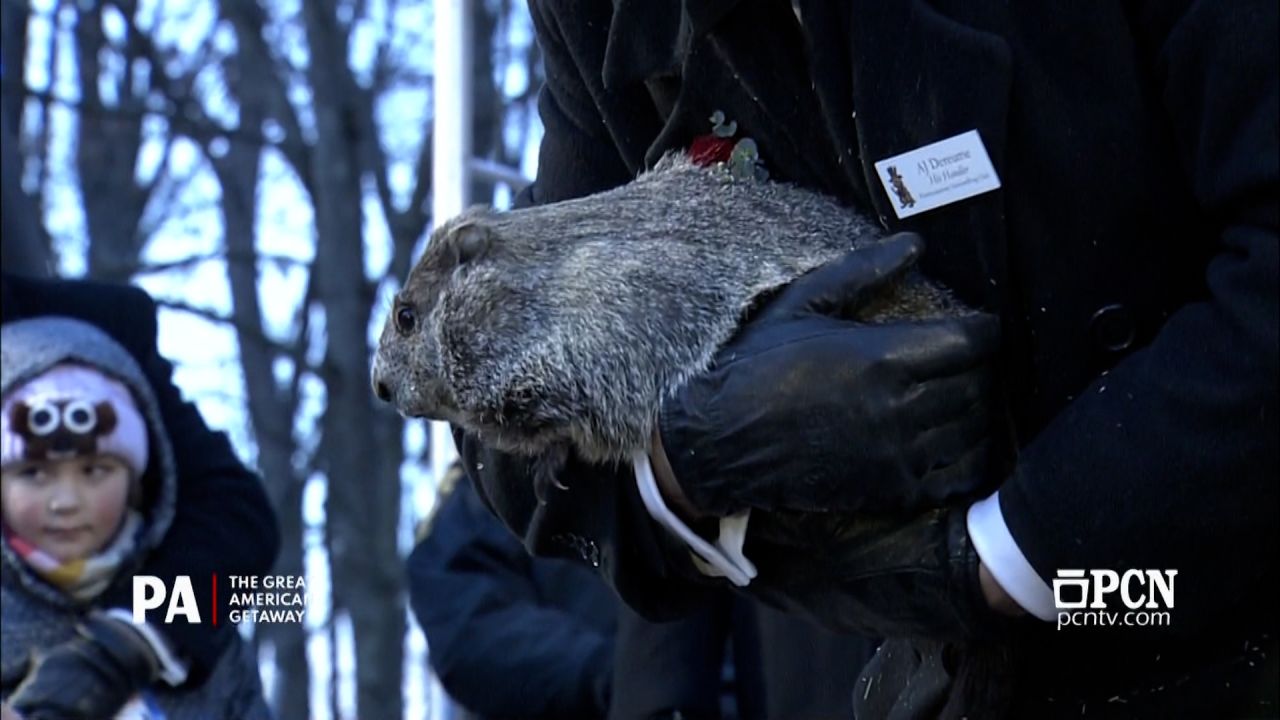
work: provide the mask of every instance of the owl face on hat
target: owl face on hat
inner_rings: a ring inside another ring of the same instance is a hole
[[[74,457],[100,454],[113,455],[123,460],[135,476],[140,476],[146,468],[148,457],[148,436],[145,423],[129,390],[120,382],[91,367],[74,364],[62,364],[54,367],[18,387],[4,399],[0,423],[0,467],[17,462],[54,461]]]
[[[54,460],[72,456],[97,454],[99,439],[110,434],[117,427],[117,418],[112,405],[105,401],[94,403],[78,400],[41,400],[31,404],[25,401],[15,402],[10,410],[10,429],[24,439],[25,459],[29,461]]]

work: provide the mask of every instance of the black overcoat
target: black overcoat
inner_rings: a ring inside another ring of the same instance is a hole
[[[1050,581],[1059,568],[1178,569],[1171,632],[1029,630],[1036,660],[1024,664],[1024,707],[1076,714],[1115,706],[1123,717],[1139,708],[1222,709],[1264,662],[1247,650],[1274,641],[1277,549],[1280,472],[1280,288],[1276,2],[1005,3],[982,0],[797,3],[800,23],[788,2],[598,2],[550,0],[530,3],[548,72],[539,107],[547,129],[530,202],[552,202],[616,186],[709,129],[708,117],[718,109],[756,141],[772,177],[829,193],[876,215],[889,230],[918,230],[929,244],[923,267],[968,302],[1001,316],[1003,375],[1018,448],[1016,468],[1001,484],[1000,503],[1011,534],[1039,574]],[[684,551],[645,517],[628,468],[571,467],[566,490],[539,507],[523,482],[524,465],[459,436],[468,468],[490,504],[536,553],[578,554],[599,565],[630,604],[653,615],[678,612],[681,598],[698,594]],[[899,222],[872,163],[976,128],[1003,184],[1000,189]]]

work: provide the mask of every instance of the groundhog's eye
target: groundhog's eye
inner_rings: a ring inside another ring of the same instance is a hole
[[[416,314],[411,307],[402,305],[396,308],[394,312],[394,319],[396,328],[400,333],[405,334],[412,332],[416,325]]]

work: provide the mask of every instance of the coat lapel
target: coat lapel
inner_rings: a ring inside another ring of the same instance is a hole
[[[825,48],[851,46],[849,89],[861,161],[860,165],[873,207],[886,227],[919,231],[929,243],[924,268],[967,301],[990,309],[1004,306],[1007,267],[1003,191],[996,190],[899,221],[873,166],[875,162],[976,128],[999,176],[1003,177],[1011,80],[1011,49],[999,33],[1006,20],[1001,12],[959,0],[951,7],[921,2],[804,3],[814,16],[805,26],[813,33],[815,53],[833,53]],[[842,89],[823,82],[820,88],[826,110],[842,112],[845,104],[836,99]],[[828,123],[844,122],[839,118],[828,118]]]
[[[1006,251],[1003,196],[1000,189],[899,221],[874,170],[874,162],[976,128],[999,175],[1003,176],[1011,77],[1011,51],[1000,32],[1006,21],[1002,10],[980,9],[960,0],[948,3],[799,0],[803,31],[789,3],[776,0],[657,0],[659,8],[632,0],[616,0],[603,69],[607,86],[645,79],[652,95],[673,91],[660,105],[669,108],[663,129],[644,154],[646,166],[710,130],[709,115],[718,108],[738,123],[743,135],[754,138],[773,177],[825,192],[878,217],[888,229],[920,231],[929,244],[924,268],[969,303],[988,308],[1002,307],[1006,284]],[[815,79],[809,68],[820,68]]]
[[[644,165],[651,166],[666,152],[687,147],[693,138],[711,131],[710,115],[718,109],[739,126],[741,134],[757,141],[766,166],[774,176],[853,201],[837,179],[838,161],[823,127],[808,72],[804,40],[789,3],[772,0],[616,0],[605,50],[603,73],[606,87],[617,88],[643,79],[656,105],[665,115],[664,127],[645,152]]]
[[[678,0],[614,0],[612,16],[605,49],[602,76],[605,89],[617,89],[631,83],[674,72],[681,64],[691,38],[691,28]]]

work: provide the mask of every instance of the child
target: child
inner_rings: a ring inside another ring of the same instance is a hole
[[[133,623],[131,608],[102,608],[95,600],[116,583],[127,583],[147,553],[156,547],[172,521],[177,479],[170,446],[153,393],[131,355],[93,325],[68,318],[46,317],[7,324],[0,330],[0,531],[0,697],[20,715],[77,717],[74,682],[69,685],[59,707],[23,707],[23,682],[31,665],[86,638],[109,638],[106,653],[121,652],[148,659],[138,671],[149,683],[121,707],[117,718],[268,718],[254,661],[237,636],[209,677],[198,686],[182,686],[187,669],[154,627]]]

